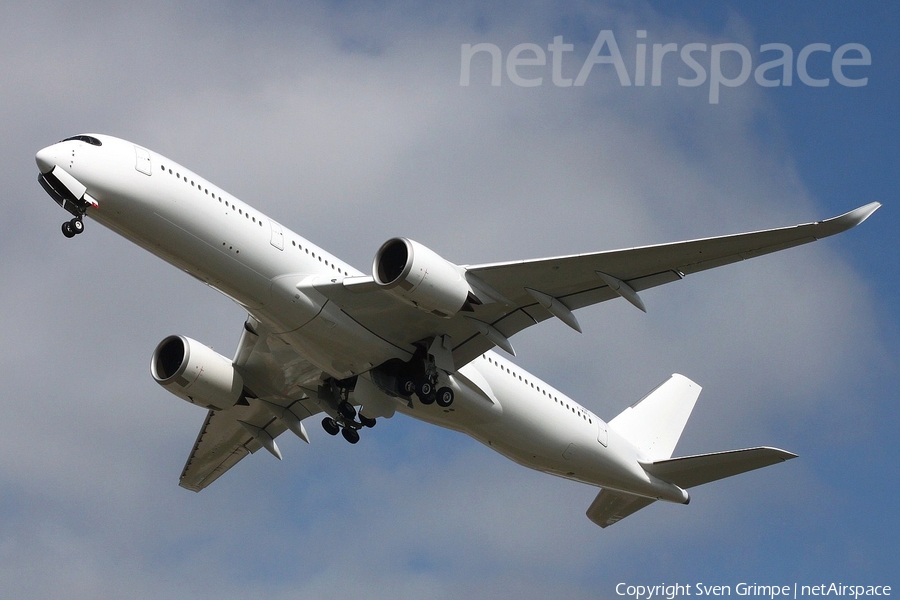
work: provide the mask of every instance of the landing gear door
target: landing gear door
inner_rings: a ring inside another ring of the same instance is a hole
[[[279,224],[274,221],[270,220],[271,232],[271,239],[270,241],[271,245],[278,249],[283,251],[284,247],[284,237],[282,228]]]
[[[598,440],[604,447],[608,446],[608,430],[607,423],[602,420],[598,418]]]

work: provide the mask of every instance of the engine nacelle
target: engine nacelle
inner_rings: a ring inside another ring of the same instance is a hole
[[[172,335],[161,341],[156,348],[152,356],[150,370],[155,381],[175,395],[196,405],[215,410],[221,410],[234,406],[241,397],[243,390],[243,380],[234,368],[231,360],[219,354],[207,346],[184,336]]]
[[[462,268],[444,259],[433,251],[417,242],[404,238],[394,238],[384,243],[376,254],[373,265],[373,276],[376,283],[404,301],[420,309],[445,318],[451,317],[460,311],[468,299],[471,289],[462,274]]]

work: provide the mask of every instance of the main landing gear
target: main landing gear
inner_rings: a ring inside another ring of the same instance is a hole
[[[439,388],[435,391],[437,377],[435,373],[434,378],[423,379],[416,383],[415,379],[407,378],[402,379],[400,385],[400,391],[403,396],[411,397],[414,392],[423,405],[430,405],[434,403],[443,408],[448,408],[453,403],[454,397],[454,391],[449,387],[444,386]]]
[[[435,404],[444,409],[449,409],[454,400],[454,390],[448,386],[440,386],[441,373],[447,373],[451,371],[438,367],[435,357],[425,344],[420,344],[411,360],[404,362],[395,359],[382,365],[377,369],[372,371],[374,381],[383,389],[408,400],[410,409],[413,407],[412,398],[414,394],[424,406]]]
[[[360,439],[359,431],[364,427],[369,429],[375,426],[376,420],[368,417],[357,411],[349,401],[349,394],[355,386],[356,380],[354,379],[343,381],[329,380],[319,388],[319,398],[325,400],[334,408],[335,417],[329,416],[324,418],[322,422],[323,429],[330,435],[335,436],[340,433],[346,441],[355,445]]]
[[[435,403],[441,408],[448,409],[454,400],[454,392],[450,387],[444,386],[439,387],[439,378],[442,371],[438,366],[441,362],[438,355],[443,359],[443,373],[452,368],[452,360],[448,343],[445,347],[444,338],[432,340],[426,344],[420,344],[412,360],[404,364],[400,372],[399,385],[401,395],[410,398],[414,392],[421,403],[426,406]]]
[[[61,229],[64,236],[68,238],[71,238],[83,232],[84,230],[84,225],[82,217],[76,217],[63,223]]]

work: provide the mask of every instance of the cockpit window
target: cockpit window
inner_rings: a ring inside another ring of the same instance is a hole
[[[94,137],[85,135],[78,135],[72,137],[61,140],[61,142],[70,141],[80,141],[96,146],[101,146],[102,144],[100,140]]]

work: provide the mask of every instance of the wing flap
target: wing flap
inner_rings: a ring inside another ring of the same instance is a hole
[[[214,442],[211,447],[203,440],[208,437],[218,437],[215,428],[211,428],[211,422],[217,419],[216,412],[210,410],[184,467],[179,482],[180,486],[191,491],[198,492],[213,482],[221,475],[233,466],[250,452],[239,440]]]
[[[208,486],[247,455],[255,452],[263,446],[238,422],[242,421],[255,424],[275,438],[286,430],[285,425],[275,418],[259,403],[254,407],[237,406],[223,411],[209,411],[180,477],[179,485],[192,491],[198,492]]]
[[[213,423],[224,418],[211,410],[207,414],[193,447],[178,481],[178,485],[193,492],[198,492],[217,479],[226,471],[235,465],[250,452],[243,443],[238,440],[221,439],[234,436],[219,436]]]

